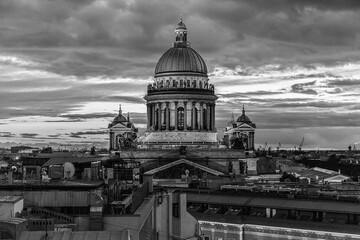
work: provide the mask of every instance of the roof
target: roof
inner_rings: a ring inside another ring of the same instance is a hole
[[[202,203],[205,201],[204,200],[209,203],[218,204],[240,205],[246,205],[250,199],[249,197],[245,196],[237,196],[237,198],[229,198],[228,196],[220,195],[206,195],[206,197],[205,198],[203,194],[191,193],[187,193],[187,201],[190,202],[198,203]]]
[[[102,186],[103,181],[98,181],[76,180],[68,180],[40,182],[39,180],[26,180],[26,182],[22,180],[13,180],[13,184],[9,184],[8,180],[0,180],[0,190],[19,189],[23,191],[32,191],[48,189],[52,189],[52,190],[56,189],[81,190],[86,191],[90,189],[96,189]]]
[[[188,47],[173,47],[167,50],[162,56],[159,60],[156,66],[155,71],[155,75],[162,73],[185,72],[190,72],[203,74],[207,74],[207,67],[202,57],[192,48],[187,46]]]
[[[84,163],[100,161],[105,161],[109,159],[108,157],[103,157],[91,155],[85,155],[83,156],[70,156],[56,157],[50,158],[44,165],[43,163],[43,167],[47,167],[51,165],[62,165],[66,162],[77,163]]]
[[[125,240],[129,239],[129,235],[127,231],[120,231],[116,232],[104,231],[81,231],[77,232],[63,231],[58,231],[56,232],[48,232],[48,235],[47,240],[84,240],[82,239],[91,240]],[[45,231],[22,231],[20,235],[19,240],[39,240],[44,239],[45,233]]]
[[[204,166],[193,162],[185,159],[181,159],[176,161],[175,161],[161,166],[146,172],[144,173],[147,174],[154,174],[156,173],[164,170],[177,165],[183,163],[190,165],[212,174],[216,176],[223,175],[224,175],[223,173],[218,171]]]
[[[22,218],[7,218],[5,219],[0,219],[1,224],[3,222],[4,222],[8,224],[13,224],[17,225],[25,222],[26,224],[27,220],[28,219]]]
[[[23,199],[23,197],[21,196],[0,196],[0,204],[3,203],[15,203]]]
[[[326,169],[315,167],[310,169],[309,169],[298,172],[301,178],[305,178],[322,180],[326,180],[335,176],[341,176],[338,178],[342,178],[343,180],[348,179],[350,178],[346,176],[341,174],[338,172]]]
[[[226,204],[240,206],[263,207],[267,208],[284,209],[292,209],[308,211],[320,211],[333,212],[355,214],[360,214],[360,204],[356,202],[334,201],[330,201],[314,199],[299,199],[277,198],[250,196],[245,196],[222,194],[204,194],[188,193],[187,196],[188,202],[202,203],[219,204]]]

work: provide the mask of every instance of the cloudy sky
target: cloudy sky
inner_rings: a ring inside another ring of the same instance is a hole
[[[277,145],[280,141],[283,147],[295,147],[305,137],[304,148],[344,148],[360,140],[360,1],[312,0],[287,1],[283,0],[187,0],[182,1],[122,0],[0,0],[0,142],[2,146],[33,143],[46,145],[55,143],[106,146],[108,138],[106,132],[107,125],[116,114],[121,102],[124,112],[131,112],[131,118],[139,128],[144,128],[146,109],[143,98],[147,84],[151,82],[157,60],[171,45],[174,38],[174,29],[181,16],[187,24],[191,46],[201,54],[208,66],[210,79],[215,86],[219,98],[216,112],[217,128],[220,133],[231,118],[232,111],[237,118],[241,113],[243,103],[249,116],[257,125],[256,146]]]

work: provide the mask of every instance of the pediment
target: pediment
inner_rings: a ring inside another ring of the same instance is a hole
[[[110,130],[118,130],[116,131],[122,130],[131,131],[131,128],[129,128],[124,125],[120,123],[119,123],[115,125],[110,128]]]
[[[235,130],[253,130],[255,129],[251,126],[245,123],[242,123],[242,124],[235,128]]]
[[[155,174],[162,171],[176,166],[181,164],[185,164],[202,170],[213,175],[218,176],[224,175],[224,173],[218,171],[210,168],[185,159],[180,159],[175,161],[164,165],[156,168],[149,171],[145,172],[146,175],[150,175]]]
[[[231,134],[235,132],[250,131],[254,131],[254,128],[251,126],[245,123],[242,123],[242,124],[236,127],[237,128],[232,128],[225,132],[225,134]]]

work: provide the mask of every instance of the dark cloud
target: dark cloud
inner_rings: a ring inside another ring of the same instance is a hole
[[[17,135],[10,132],[0,132],[0,137],[5,138],[12,138],[16,136]]]
[[[291,86],[291,92],[297,93],[308,94],[315,95],[319,94],[315,90],[310,88],[311,86],[315,85],[316,80],[311,82],[299,84],[295,84]]]
[[[106,134],[109,132],[106,130],[102,130],[100,131],[93,131],[77,132],[71,132],[70,137],[77,138],[81,138],[81,136],[86,135],[99,135]]]
[[[359,46],[358,34],[360,17],[357,13],[358,5],[355,1],[332,1],[328,5],[321,1],[291,1],[277,0],[266,3],[262,1],[209,1],[205,0],[182,2],[154,1],[145,1],[119,2],[114,0],[104,1],[46,1],[35,0],[30,2],[16,1],[9,3],[1,3],[1,21],[0,44],[7,49],[21,48],[25,50],[20,54],[27,55],[27,49],[56,51],[51,60],[43,53],[37,53],[39,60],[47,62],[46,70],[65,75],[88,76],[151,76],[157,60],[173,41],[173,31],[178,20],[182,16],[189,29],[189,38],[195,49],[205,56],[212,68],[215,64],[225,66],[245,65],[275,61],[285,64],[300,60],[304,57],[329,59],[328,55],[336,51],[337,61],[342,59],[340,52]],[[239,75],[246,75],[247,71],[237,71]],[[333,49],[325,48],[329,44]]]
[[[355,86],[353,87],[357,86],[360,86],[360,80],[358,79],[344,79],[340,80],[332,80],[328,82],[330,86]]]
[[[80,119],[89,119],[100,118],[115,117],[116,115],[117,114],[109,113],[94,113],[90,114],[62,114],[61,117],[65,117],[71,119],[68,121],[72,121],[76,120],[83,121]]]
[[[23,138],[37,138],[35,137],[39,135],[40,134],[32,133],[22,133],[19,135]]]

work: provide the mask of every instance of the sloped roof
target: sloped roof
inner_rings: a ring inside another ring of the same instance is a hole
[[[129,240],[129,235],[127,231],[119,231],[115,232],[105,231],[81,231],[77,232],[65,231],[59,231],[55,232],[48,232],[47,240],[85,240],[83,239],[90,240]],[[40,240],[44,239],[45,231],[22,231],[20,235],[19,240]]]
[[[43,166],[43,167],[47,167],[51,165],[61,165],[65,163],[65,162],[78,163],[83,163],[100,161],[104,161],[110,159],[107,157],[102,157],[90,155],[85,155],[87,156],[72,156],[56,157],[49,159]]]

